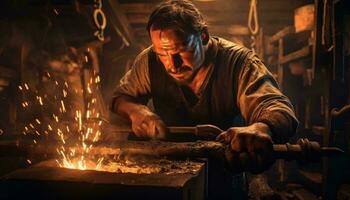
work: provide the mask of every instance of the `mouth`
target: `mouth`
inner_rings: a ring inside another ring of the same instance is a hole
[[[176,72],[173,72],[169,70],[168,73],[175,78],[179,79],[183,79],[188,76],[192,74],[192,68],[190,67],[185,66],[185,67],[178,68]]]

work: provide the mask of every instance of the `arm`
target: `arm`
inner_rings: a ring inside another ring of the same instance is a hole
[[[129,119],[131,122],[133,132],[140,137],[163,138],[165,134],[165,126],[159,117],[155,114],[145,105],[149,99],[150,93],[150,84],[148,68],[148,62],[147,49],[136,58],[133,66],[124,76],[120,81],[118,85],[114,91],[110,108],[112,112],[119,114],[124,117]]]
[[[293,107],[287,97],[281,93],[275,80],[272,75],[261,61],[255,56],[253,56],[247,60],[246,64],[241,71],[238,81],[237,103],[242,115],[248,124],[260,122],[264,123],[269,126],[273,140],[278,143],[283,143],[287,141],[289,137],[295,134],[298,123],[293,110]]]
[[[240,72],[236,83],[237,87],[237,105],[240,110],[243,117],[249,125],[244,127],[233,127],[218,136],[217,140],[230,144],[232,153],[230,158],[226,158],[232,163],[232,167],[241,171],[246,170],[257,173],[261,172],[269,168],[273,162],[272,154],[273,150],[273,141],[280,143],[287,141],[288,137],[294,134],[298,124],[291,104],[287,98],[280,91],[276,82],[271,74],[257,57],[250,57],[244,64]]]

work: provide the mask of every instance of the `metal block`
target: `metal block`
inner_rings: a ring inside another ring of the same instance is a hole
[[[201,162],[197,170],[185,172],[168,174],[167,173],[149,174],[115,173],[102,171],[69,169],[65,168],[60,168],[54,165],[54,161],[45,161],[24,169],[18,170],[4,176],[0,180],[0,199],[168,199],[204,199],[205,197],[206,164]]]

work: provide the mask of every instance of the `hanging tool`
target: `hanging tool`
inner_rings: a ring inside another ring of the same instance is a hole
[[[251,0],[250,3],[250,5],[248,17],[248,28],[250,32],[251,36],[251,48],[254,53],[257,52],[256,43],[257,43],[256,38],[257,35],[259,31],[259,25],[257,7],[257,0]]]

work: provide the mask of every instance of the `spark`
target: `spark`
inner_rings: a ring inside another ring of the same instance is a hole
[[[57,116],[54,114],[52,115],[56,122],[58,122],[59,121],[58,116]]]
[[[36,118],[35,121],[40,125],[41,124],[40,120]]]
[[[63,143],[64,145],[65,143],[65,141],[64,136],[65,135],[61,134],[61,140]]]
[[[33,143],[36,144],[37,144],[37,141],[34,139],[33,138]]]
[[[100,76],[98,74],[95,79],[95,82],[96,84],[100,82]]]
[[[77,130],[81,131],[82,129],[82,120],[81,113],[82,112],[78,111],[78,121],[79,119],[78,124],[79,122],[78,126],[79,124],[79,129]]]
[[[62,166],[56,158],[55,160],[56,162],[59,166],[59,167],[63,167]]]
[[[30,164],[32,164],[32,161],[28,159],[26,161]]]
[[[28,90],[29,90],[29,88],[27,84],[28,83],[24,83],[25,88]]]
[[[55,81],[55,84],[58,86],[59,85],[57,81]]]
[[[33,124],[31,123],[30,122],[29,126],[34,129],[35,128]]]
[[[61,138],[62,132],[59,128],[58,129],[57,127],[57,132],[58,136],[60,136]]]
[[[56,15],[59,15],[59,13],[57,9],[55,7],[53,10]]]
[[[68,87],[68,83],[65,81],[64,83],[66,87],[67,89]]]
[[[21,90],[23,90],[22,86],[18,86],[19,90],[23,91]]]
[[[85,62],[88,63],[88,58],[89,57],[85,56]]]
[[[62,111],[65,112],[66,112],[65,106],[63,100],[61,100]]]
[[[51,77],[51,76],[49,72],[46,72],[47,75],[50,79]]]
[[[90,84],[87,85],[87,90],[89,94],[92,94],[91,87],[90,89]]]
[[[86,118],[90,118],[90,110],[87,110],[86,114]]]
[[[93,139],[93,142],[97,142],[101,133],[100,131],[96,131],[96,133]]]
[[[104,157],[103,157],[99,158],[99,160],[97,162],[96,169],[100,169],[102,162],[104,159]]]
[[[64,88],[62,91],[63,92],[63,96],[66,97],[67,96],[67,92]]]
[[[41,96],[37,96],[37,98],[39,102],[39,103],[42,107],[43,103],[42,98]]]
[[[51,132],[53,130],[51,126],[49,125],[51,124],[48,124],[48,128]]]

